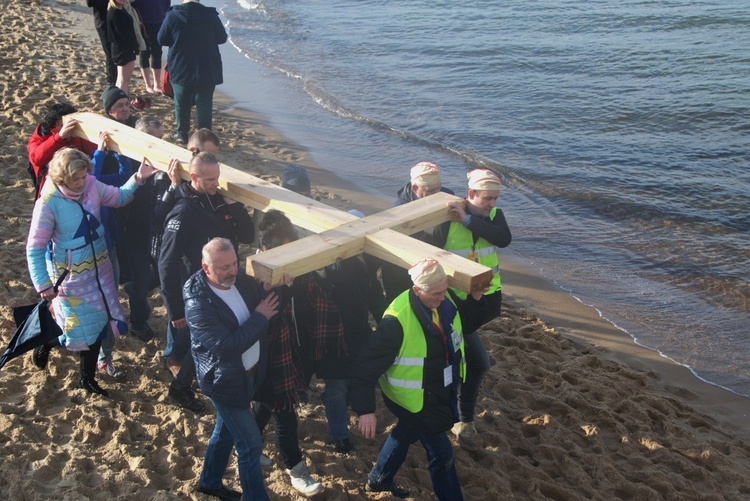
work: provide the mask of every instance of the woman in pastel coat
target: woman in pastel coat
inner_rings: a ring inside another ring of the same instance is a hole
[[[154,173],[153,167],[145,164],[120,188],[103,184],[92,175],[93,165],[87,154],[73,148],[64,148],[55,153],[50,164],[48,178],[34,207],[26,248],[28,265],[33,284],[42,298],[51,301],[56,322],[64,332],[59,338],[34,350],[33,361],[40,368],[46,367],[50,349],[59,345],[81,354],[81,378],[78,385],[89,392],[107,396],[108,392],[100,387],[95,380],[97,360],[101,343],[110,324],[115,335],[128,329],[120,305],[104,235],[104,227],[100,222],[100,206],[117,207],[128,204],[138,186]],[[56,292],[53,285],[66,269],[68,274]]]

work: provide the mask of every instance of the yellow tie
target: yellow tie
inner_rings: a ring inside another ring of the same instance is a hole
[[[432,312],[432,320],[435,325],[440,331],[441,335],[443,330],[441,322],[438,311],[435,307],[431,310]]]

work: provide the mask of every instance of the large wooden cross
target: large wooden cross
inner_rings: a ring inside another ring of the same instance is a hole
[[[489,284],[492,277],[492,269],[407,236],[450,220],[447,201],[462,199],[442,192],[362,219],[221,163],[220,193],[253,208],[264,212],[270,209],[279,209],[296,225],[311,231],[315,234],[248,258],[246,268],[248,273],[265,282],[277,284],[285,273],[296,276],[321,268],[338,261],[364,252],[404,268],[410,267],[422,258],[430,257],[439,261],[448,276],[450,286],[468,292],[474,287]],[[75,118],[78,122],[75,135],[96,143],[101,130],[109,133],[108,148],[137,160],[146,158],[155,168],[166,171],[172,157],[181,161],[183,179],[189,180],[187,168],[192,155],[187,149],[138,131],[106,117],[92,113],[82,112],[66,116],[65,119]]]

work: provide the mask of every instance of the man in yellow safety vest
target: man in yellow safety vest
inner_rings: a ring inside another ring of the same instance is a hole
[[[499,264],[497,250],[508,246],[511,242],[511,234],[502,210],[495,205],[499,195],[501,180],[494,172],[486,169],[476,169],[468,173],[468,192],[465,201],[448,202],[454,217],[452,221],[445,223],[425,232],[425,241],[493,269],[493,279],[486,296],[489,306],[489,313],[482,324],[500,315],[502,297]],[[460,421],[453,429],[461,446],[465,449],[473,451],[480,449],[479,437],[474,424],[475,407],[480,386],[490,366],[489,356],[478,334],[472,330],[464,329],[464,341],[466,346],[467,378],[459,387],[459,413]],[[459,297],[465,297],[465,293],[458,291]]]
[[[472,291],[470,297],[461,299],[448,289],[448,281],[441,264],[427,257],[408,270],[414,285],[396,298],[387,309],[380,324],[360,353],[355,373],[350,379],[350,405],[359,417],[359,428],[365,438],[375,438],[377,419],[375,413],[375,383],[379,382],[387,407],[398,417],[398,422],[389,435],[367,480],[366,490],[372,492],[389,491],[397,497],[408,497],[408,492],[395,486],[393,481],[412,443],[419,441],[428,453],[430,478],[438,500],[463,500],[455,467],[452,446],[446,433],[458,419],[457,392],[459,382],[465,378],[466,370],[463,336],[464,330],[473,331],[487,314],[486,287]]]

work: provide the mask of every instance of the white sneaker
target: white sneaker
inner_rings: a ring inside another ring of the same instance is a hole
[[[291,469],[286,469],[286,473],[290,476],[291,484],[298,492],[307,497],[311,497],[324,490],[324,486],[320,483],[314,480],[310,474],[303,460],[301,461]]]

